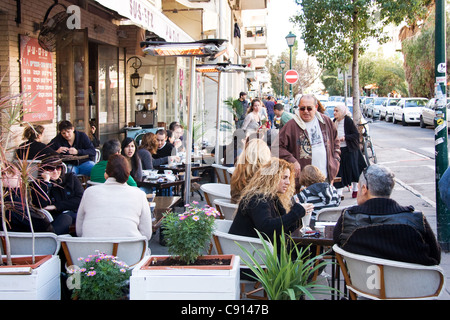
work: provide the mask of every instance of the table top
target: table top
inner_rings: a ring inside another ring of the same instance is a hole
[[[171,170],[174,172],[184,172],[186,169],[186,165],[184,164],[178,164],[174,166],[165,165],[155,166],[154,169],[162,172],[165,170]],[[209,164],[202,164],[192,163],[191,166],[191,171],[208,169],[213,167]]]
[[[140,186],[154,187],[157,188],[162,189],[185,184],[185,180],[183,179],[177,179],[179,180],[171,181],[167,181],[159,182],[156,180],[149,180],[137,181],[137,185]],[[191,182],[195,182],[201,180],[201,177],[197,177],[193,176],[191,178]]]
[[[60,155],[62,161],[73,161],[85,159],[89,158],[89,155],[67,155],[64,154]]]
[[[333,246],[334,242],[333,243],[333,238],[326,238],[324,237],[324,233],[321,233],[319,237],[309,236],[305,236],[300,232],[300,228],[299,228],[292,232],[291,231],[291,236],[294,242],[299,244],[308,245],[310,244],[324,246]]]

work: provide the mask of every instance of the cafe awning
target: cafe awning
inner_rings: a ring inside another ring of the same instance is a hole
[[[371,84],[364,86],[364,89],[378,89],[378,86],[374,83],[375,84]]]
[[[169,42],[188,42],[195,41],[191,37],[156,8],[147,1],[143,0],[134,0],[130,1],[125,4],[123,0],[94,0],[98,3],[107,8],[116,12],[120,15],[128,19],[133,23],[144,29],[152,32]]]

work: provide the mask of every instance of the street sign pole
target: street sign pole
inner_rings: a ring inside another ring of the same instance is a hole
[[[437,103],[434,122],[435,128],[435,167],[436,189],[436,201],[437,233],[438,241],[443,251],[450,251],[450,211],[443,202],[441,198],[438,183],[448,166],[449,161],[448,156],[448,139],[446,86],[447,81],[446,70],[446,17],[445,4],[446,0],[436,0],[435,11],[435,70],[436,84],[435,84]]]

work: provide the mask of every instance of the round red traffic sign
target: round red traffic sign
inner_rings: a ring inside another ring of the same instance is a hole
[[[288,70],[285,74],[285,81],[290,84],[293,84],[297,82],[299,77],[297,71],[293,70]]]

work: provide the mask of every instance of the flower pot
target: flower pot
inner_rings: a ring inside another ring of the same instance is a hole
[[[48,255],[35,257],[36,262],[33,265],[31,256],[23,257],[13,257],[13,266],[0,266],[0,300],[59,300],[61,297],[60,271],[61,265],[60,260],[58,256]]]
[[[168,259],[172,256],[151,256],[134,267],[130,279],[130,300],[228,300],[239,299],[240,291],[239,281],[240,281],[239,271],[240,257],[233,255],[220,255],[216,256],[204,256],[199,259],[204,259],[217,258],[230,260],[229,265],[191,265],[167,266],[155,265],[154,261],[164,260]]]

